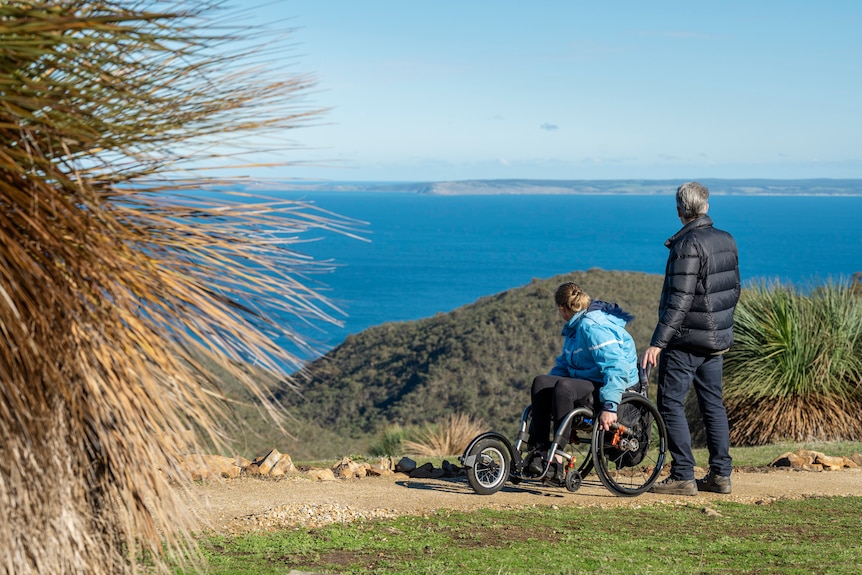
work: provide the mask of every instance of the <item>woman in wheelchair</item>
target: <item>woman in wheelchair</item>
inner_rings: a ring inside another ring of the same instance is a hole
[[[549,374],[536,376],[531,387],[532,416],[528,446],[538,454],[527,466],[527,473],[540,476],[545,466],[542,455],[546,456],[552,433],[575,406],[600,405],[599,424],[602,430],[608,431],[617,420],[617,409],[624,391],[639,383],[635,342],[624,326],[634,318],[615,303],[595,301],[575,283],[568,282],[559,286],[555,294],[555,301],[561,318],[566,322],[562,331],[564,341],[562,350]],[[552,481],[562,485],[565,465],[557,460]]]
[[[565,321],[563,350],[549,374],[536,377],[531,388],[531,404],[524,409],[515,442],[495,430],[478,434],[468,445],[459,460],[466,469],[468,484],[480,495],[494,495],[509,481],[515,485],[527,479],[564,486],[571,492],[577,491],[592,470],[601,484],[617,496],[636,496],[650,489],[662,472],[667,449],[667,430],[656,407],[648,398],[649,374],[638,368],[634,341],[624,327],[633,317],[612,303],[594,301],[574,283],[565,283],[558,288],[554,297],[561,317]]]

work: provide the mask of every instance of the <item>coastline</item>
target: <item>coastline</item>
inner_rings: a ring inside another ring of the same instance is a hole
[[[347,181],[263,180],[235,185],[229,189],[260,192],[268,191],[297,192],[391,193],[441,196],[542,195],[673,195],[678,185],[687,179],[682,178],[671,180],[538,180],[521,179],[442,181],[438,182],[378,181]],[[701,182],[709,188],[712,195],[755,196],[834,197],[862,197],[862,179],[798,179],[788,180],[754,179],[724,179],[702,178]]]

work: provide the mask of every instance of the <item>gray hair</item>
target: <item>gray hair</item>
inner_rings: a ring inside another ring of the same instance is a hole
[[[677,189],[676,198],[676,204],[683,217],[687,219],[691,219],[706,215],[708,208],[709,189],[697,182],[689,182],[682,185]]]

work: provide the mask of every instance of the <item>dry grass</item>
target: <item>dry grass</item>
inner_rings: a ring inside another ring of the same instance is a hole
[[[354,224],[299,204],[267,203],[255,198],[210,200],[178,192],[196,190],[206,182],[191,171],[183,182],[175,175],[218,156],[234,136],[299,127],[318,113],[296,105],[311,79],[288,74],[270,75],[248,56],[267,57],[256,45],[246,53],[214,52],[243,36],[269,41],[257,31],[222,26],[215,34],[206,27],[219,2],[108,1],[57,0],[0,3],[0,331],[0,443],[5,446],[0,472],[0,573],[75,573],[108,574],[135,572],[142,557],[156,570],[164,570],[164,553],[195,560],[189,530],[192,524],[176,494],[187,479],[177,465],[178,455],[190,449],[185,428],[203,429],[216,444],[224,437],[218,423],[225,409],[211,365],[228,370],[269,405],[243,363],[277,371],[296,363],[296,358],[273,343],[275,336],[305,342],[290,326],[306,322],[335,321],[338,313],[313,287],[310,274],[327,270],[295,250],[307,231],[327,226],[349,233]]]
[[[429,424],[410,434],[412,439],[404,440],[402,445],[405,453],[421,457],[440,457],[461,454],[472,439],[482,432],[487,430],[484,424],[464,414],[453,415],[442,421],[434,424]]]

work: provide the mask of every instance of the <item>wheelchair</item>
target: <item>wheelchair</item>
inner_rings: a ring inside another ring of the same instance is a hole
[[[466,471],[469,484],[478,495],[491,495],[501,490],[508,479],[515,485],[525,481],[541,482],[546,485],[563,485],[571,492],[577,491],[586,477],[594,470],[602,485],[617,496],[635,496],[648,491],[658,478],[665,463],[667,444],[667,431],[655,404],[647,398],[648,376],[639,366],[639,384],[625,391],[618,407],[618,420],[609,432],[603,431],[598,422],[598,415],[590,406],[575,407],[559,424],[546,456],[527,447],[532,406],[527,406],[522,414],[519,433],[513,445],[503,434],[494,431],[484,432],[473,439],[459,458]],[[542,457],[542,471],[537,474],[529,472],[529,463],[536,457]],[[564,465],[564,475],[559,484],[556,465]],[[562,463],[554,463],[558,457],[562,459]]]

